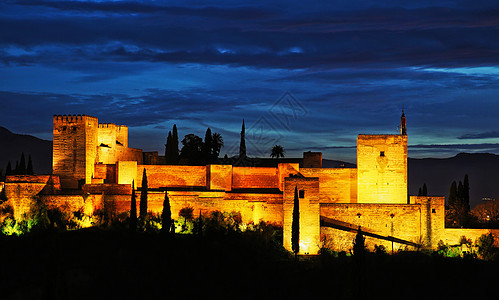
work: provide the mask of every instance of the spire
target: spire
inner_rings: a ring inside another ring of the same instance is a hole
[[[404,109],[402,109],[401,122],[401,135],[407,135],[406,119],[405,116]]]
[[[246,157],[246,153],[245,136],[245,127],[244,118],[243,120],[241,134],[241,139],[240,143],[239,156],[240,159]]]

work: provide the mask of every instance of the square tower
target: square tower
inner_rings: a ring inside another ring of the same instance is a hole
[[[359,135],[357,141],[357,158],[358,180],[358,203],[386,203],[403,204],[407,203],[407,135]]]
[[[83,115],[53,115],[53,174],[60,177],[62,187],[75,189],[86,183],[91,183],[91,179],[94,171],[94,165],[97,159],[98,125],[98,119],[94,117]]]

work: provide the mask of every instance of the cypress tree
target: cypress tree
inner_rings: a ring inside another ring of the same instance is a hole
[[[130,209],[129,229],[131,233],[132,233],[136,232],[137,226],[137,218],[136,199],[134,184],[134,180],[132,183],[131,208],[130,206]]]
[[[172,140],[172,148],[173,160],[173,164],[178,164],[179,162],[179,142],[177,128],[175,123],[173,127]]]
[[[173,160],[173,156],[172,149],[173,146],[172,141],[172,135],[170,130],[167,137],[167,141],[165,145],[165,160],[166,164],[172,164]]]
[[[19,166],[19,170],[18,174],[21,175],[26,175],[26,162],[24,152],[22,152]]]
[[[292,250],[296,256],[299,252],[299,231],[300,227],[299,222],[299,202],[297,186],[295,186],[294,199],[294,203],[292,219],[292,223],[291,242]]]
[[[205,135],[205,137],[203,147],[203,156],[206,164],[207,164],[211,163],[212,155],[212,150],[213,146],[211,129],[209,128],[207,128]]]
[[[243,120],[241,134],[240,147],[239,154],[239,158],[242,159],[246,158],[246,153],[245,136],[245,127],[244,118]]]
[[[31,155],[29,155],[28,163],[26,172],[28,176],[29,175],[34,175],[33,165]]]
[[[11,162],[9,161],[6,168],[5,176],[7,176],[12,175],[12,171]]]
[[[464,201],[464,187],[462,182],[460,180],[458,185],[457,192],[457,200],[456,202],[460,205],[462,205]]]
[[[146,217],[147,213],[147,200],[148,186],[147,179],[146,170],[144,167],[143,171],[142,184],[140,200],[140,215],[139,213],[140,218],[144,219]]]
[[[453,181],[450,188],[448,202],[449,207],[453,207],[456,204],[457,200],[457,188],[456,181]]]
[[[20,175],[19,161],[16,161],[16,164],[15,169],[13,175]]]
[[[422,192],[421,186],[418,191],[418,196],[422,196],[423,195]]]
[[[165,195],[163,205],[163,210],[161,215],[162,221],[162,227],[161,232],[165,234],[168,234],[170,230],[172,221],[171,216],[171,208],[169,199],[166,188],[165,189]]]
[[[365,243],[365,239],[362,232],[361,228],[359,225],[358,231],[353,243],[353,252],[354,256],[358,261],[358,259],[362,259],[366,251]]]
[[[466,211],[467,212],[471,211],[470,210],[470,199],[469,192],[470,188],[469,185],[469,181],[468,174],[465,174],[463,186],[463,194],[464,192],[463,198]]]
[[[426,183],[424,183],[422,190],[422,196],[428,196],[428,193]]]

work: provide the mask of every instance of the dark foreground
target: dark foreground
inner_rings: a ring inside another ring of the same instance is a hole
[[[418,253],[401,253],[391,256],[370,254],[362,265],[355,263],[351,257],[336,258],[331,256],[302,257],[297,260],[272,242],[273,238],[254,234],[226,236],[210,239],[201,239],[195,236],[177,236],[172,240],[166,240],[158,234],[137,234],[131,237],[128,233],[95,229],[61,233],[48,233],[16,238],[0,237],[0,299],[193,299],[418,299],[489,299],[498,297],[499,263],[462,259],[452,259]]]

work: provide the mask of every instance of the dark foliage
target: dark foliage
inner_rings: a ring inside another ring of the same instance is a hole
[[[169,233],[169,230],[172,224],[171,213],[171,209],[170,202],[167,191],[165,188],[165,195],[163,204],[163,208],[161,216],[162,224],[161,233],[165,234]]]
[[[147,215],[148,205],[147,206],[148,196],[148,186],[146,170],[144,167],[143,171],[142,184],[140,199],[140,212],[139,214],[142,219]]]
[[[239,158],[242,159],[246,158],[246,152],[245,135],[245,127],[244,118],[243,120],[242,127],[240,135],[240,145],[239,154]]]
[[[129,229],[131,233],[135,233],[137,229],[137,214],[136,201],[136,197],[134,185],[134,182],[132,182],[132,188],[131,203],[130,212],[129,225]]]

